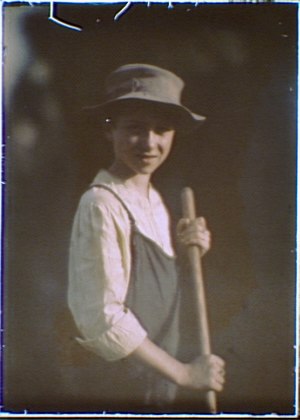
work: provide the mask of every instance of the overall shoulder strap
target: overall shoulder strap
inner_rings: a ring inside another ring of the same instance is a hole
[[[104,189],[110,192],[119,202],[125,210],[127,212],[130,222],[132,226],[135,226],[135,220],[131,212],[125,203],[115,191],[106,185],[104,184],[98,183],[100,184],[91,184],[89,188],[90,189],[94,187]]]

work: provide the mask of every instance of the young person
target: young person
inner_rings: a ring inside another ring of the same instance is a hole
[[[77,337],[82,346],[98,355],[103,374],[99,380],[104,386],[99,397],[99,410],[110,410],[113,406],[119,411],[172,411],[176,404],[179,389],[189,389],[201,392],[210,390],[221,391],[224,384],[224,361],[216,355],[200,356],[185,363],[178,358],[181,334],[180,311],[181,283],[185,279],[179,279],[177,263],[171,239],[169,214],[160,195],[150,182],[152,175],[169,156],[177,128],[202,121],[204,117],[195,114],[181,104],[180,99],[184,84],[181,79],[169,71],[148,64],[129,64],[116,69],[107,79],[106,90],[107,99],[99,108],[99,113],[105,118],[106,134],[113,147],[114,161],[107,170],[101,170],[81,199],[74,221],[70,249],[68,302],[81,337]],[[194,221],[180,220],[177,229],[179,242],[185,246],[192,244],[199,246],[203,255],[210,249],[210,234],[202,217]],[[108,401],[112,394],[115,401]]]

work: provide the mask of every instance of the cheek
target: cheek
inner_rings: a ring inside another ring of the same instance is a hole
[[[167,156],[170,152],[172,148],[173,142],[173,136],[171,136],[166,139],[163,147],[164,151],[164,155]]]
[[[119,138],[115,138],[113,142],[115,154],[118,155],[120,155],[129,152],[135,146],[136,142],[136,140],[135,139],[131,137],[129,138],[124,138],[123,136]]]

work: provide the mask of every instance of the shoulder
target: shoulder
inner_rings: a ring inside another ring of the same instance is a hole
[[[81,197],[79,206],[84,209],[98,209],[102,212],[107,213],[119,213],[122,208],[122,206],[120,202],[113,192],[101,187],[95,186],[91,186]]]
[[[106,170],[100,170],[96,176],[93,181],[81,197],[80,202],[80,206],[85,208],[89,208],[96,207],[106,209],[113,208],[121,206],[119,201],[112,191],[114,190],[111,177]]]
[[[127,235],[131,227],[131,222],[125,209],[115,196],[110,192],[102,188],[94,187],[90,187],[82,196],[79,203],[74,221],[74,227],[85,232],[85,236],[89,232],[109,231],[111,235],[117,229],[118,232],[122,232]]]

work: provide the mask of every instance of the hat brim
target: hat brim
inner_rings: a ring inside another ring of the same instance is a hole
[[[127,105],[136,103],[137,105],[146,104],[150,105],[154,107],[158,107],[168,113],[176,115],[177,120],[179,125],[198,124],[196,125],[203,123],[207,117],[194,113],[186,107],[180,104],[176,104],[166,101],[159,101],[155,98],[148,95],[146,97],[141,93],[139,96],[139,92],[135,92],[135,96],[129,95],[125,95],[113,100],[104,102],[95,106],[85,107],[85,109],[92,112],[96,112],[101,115],[108,117],[107,112],[120,108]]]

